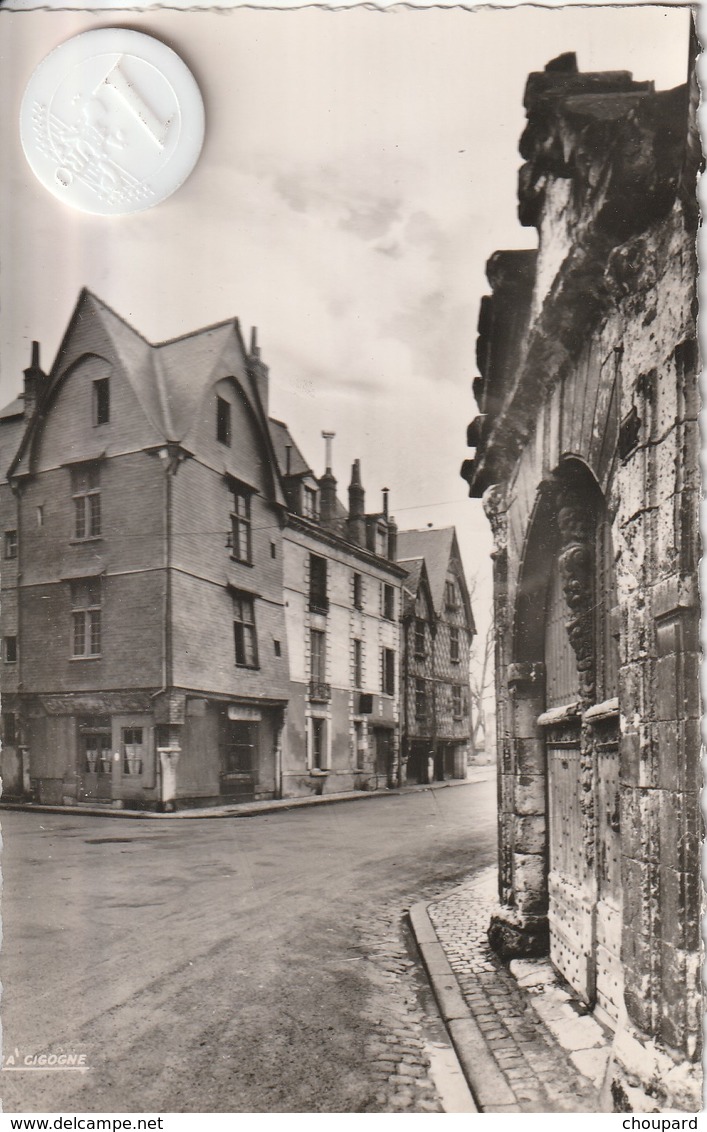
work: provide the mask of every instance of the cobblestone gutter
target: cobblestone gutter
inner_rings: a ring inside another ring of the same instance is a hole
[[[465,1026],[460,1026],[459,1009],[452,1020],[440,1000],[461,1060],[470,1075],[470,1084],[481,1111],[566,1112],[611,1111],[611,1103],[603,1089],[610,1053],[609,1036],[558,980],[551,966],[543,961],[513,962],[509,968],[491,951],[486,934],[495,905],[495,868],[490,868],[426,909],[442,952],[456,979],[469,1015]],[[465,1058],[463,1046],[470,1036],[475,1049]],[[435,991],[440,999],[435,975],[430,971]]]

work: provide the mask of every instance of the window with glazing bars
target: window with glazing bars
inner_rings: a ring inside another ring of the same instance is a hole
[[[74,538],[78,540],[93,538],[100,536],[102,531],[101,512],[100,471],[97,465],[86,465],[72,470],[72,488],[74,507]]]
[[[233,602],[235,659],[236,666],[254,668],[258,666],[256,629],[254,611],[254,603],[251,597],[243,595],[234,595]]]
[[[76,658],[93,657],[101,655],[102,643],[102,634],[101,583],[98,578],[77,580],[71,584],[72,622],[72,640],[71,655]]]
[[[252,554],[251,491],[237,484],[232,484],[230,489],[232,498],[231,509],[231,552],[234,559],[246,564],[252,564]]]

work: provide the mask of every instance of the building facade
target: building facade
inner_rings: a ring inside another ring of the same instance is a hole
[[[475,628],[461,557],[454,528],[398,531],[398,559],[408,572],[404,591],[402,671],[403,698],[402,746],[407,781],[421,783],[448,778],[465,778],[470,752],[471,721],[470,713],[469,663],[471,645]]]
[[[580,998],[613,1033],[612,1102],[618,1110],[700,1109],[701,984],[700,897],[698,562],[699,453],[696,332],[695,184],[700,152],[695,129],[696,85],[661,92],[623,72],[582,75],[569,54],[528,79],[519,191],[521,222],[539,230],[539,251],[497,252],[487,264],[492,293],[480,310],[476,395],[481,414],[468,429],[475,456],[462,467],[473,496],[481,496],[493,530],[499,771],[499,858],[501,910],[491,923],[490,940],[506,956],[546,954]]]
[[[386,513],[366,514],[358,464],[354,466],[348,511],[340,504],[330,467],[318,481],[282,423],[268,418],[269,377],[254,336],[248,349],[234,320],[155,347],[92,295],[83,291],[50,374],[41,371],[37,346],[25,375],[24,394],[0,415],[0,452],[7,474],[0,485],[2,540],[3,785],[5,797],[51,804],[93,804],[153,808],[239,802],[330,790],[373,789],[399,783],[399,625],[403,568],[395,563],[395,523]]]
[[[278,455],[285,449],[285,490],[290,504],[283,536],[285,606],[290,664],[290,691],[283,772],[283,793],[287,795],[382,788],[399,784],[400,685],[399,680],[401,589],[405,571],[395,561],[397,525],[387,513],[387,497],[382,513],[366,515],[358,460],[352,468],[348,510],[338,501],[331,465],[331,434],[327,434],[327,466],[323,477],[316,478],[282,424]]]
[[[49,377],[35,365],[25,374],[25,428],[2,491],[5,542],[12,570],[3,570],[4,788],[10,796],[30,794],[39,802],[97,802],[152,807],[161,803],[271,797],[277,792],[284,712],[289,692],[282,582],[282,534],[285,500],[277,474],[267,422],[267,374],[256,355],[248,356],[235,321],[154,348],[94,297],[83,292]]]

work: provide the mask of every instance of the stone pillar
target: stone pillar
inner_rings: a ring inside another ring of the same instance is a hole
[[[540,663],[510,664],[508,673],[511,737],[507,739],[509,761],[512,768],[512,815],[503,832],[512,868],[512,887],[510,905],[492,919],[488,934],[492,946],[505,958],[546,954],[548,948],[547,895],[546,779],[545,744],[536,720],[544,708],[545,690],[544,665]]]
[[[176,768],[182,751],[178,741],[178,732],[171,728],[169,738],[169,745],[158,747],[157,752],[159,756],[161,769],[160,782],[160,792],[159,807],[162,812],[173,812],[175,808],[176,792]]]

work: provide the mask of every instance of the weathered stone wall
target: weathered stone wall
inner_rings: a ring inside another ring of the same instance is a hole
[[[617,1108],[658,1110],[697,1104],[701,1016],[699,915],[699,718],[697,577],[699,488],[695,322],[694,134],[686,89],[658,94],[626,75],[578,75],[567,57],[527,84],[528,125],[521,147],[526,162],[520,177],[521,220],[537,227],[541,236],[532,289],[528,285],[528,254],[496,253],[488,267],[494,294],[481,311],[479,357],[482,376],[475,388],[482,415],[468,430],[476,458],[463,467],[472,494],[481,495],[493,529],[499,765],[499,891],[505,910],[491,925],[490,938],[506,955],[540,953],[548,947],[548,900],[552,958],[588,1002],[596,1001],[616,1031],[613,1097]],[[564,743],[576,748],[582,826],[575,852],[585,858],[574,883],[548,872],[548,758]],[[619,643],[618,698],[600,702],[601,645],[593,626],[599,582],[590,532],[582,529],[582,490],[586,509],[604,507],[611,532],[616,590],[610,630]],[[545,711],[545,625],[548,576],[558,556],[562,570],[569,638],[579,667],[578,701],[559,714]],[[608,842],[618,838],[620,861],[619,906],[603,893]],[[617,797],[604,781],[618,743]],[[576,500],[567,511],[567,484],[573,482]],[[575,961],[562,966],[567,940]]]

